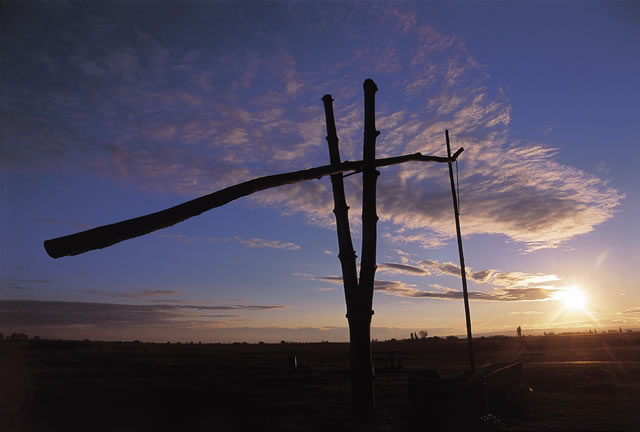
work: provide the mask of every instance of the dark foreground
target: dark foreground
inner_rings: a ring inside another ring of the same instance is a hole
[[[191,431],[271,430],[286,431],[355,430],[359,424],[350,417],[350,403],[347,344],[336,344],[216,345],[34,341],[0,343],[0,431],[149,431],[168,430]],[[640,430],[640,333],[626,334],[556,336],[474,340],[477,364],[481,366],[501,362],[523,361],[522,378],[517,397],[508,406],[493,410],[493,415],[474,425],[485,430]],[[466,367],[466,342],[461,340],[432,340],[424,342],[383,342],[373,344],[379,366],[376,372],[378,410],[376,424],[366,427],[372,430],[434,430],[427,407],[409,407],[408,381],[412,375],[430,369],[438,369],[443,376],[459,376]],[[393,367],[385,361],[391,354],[401,367]],[[289,357],[297,357],[298,369],[289,368]],[[418,419],[418,427],[409,423],[409,418]],[[460,425],[452,420],[449,430]]]

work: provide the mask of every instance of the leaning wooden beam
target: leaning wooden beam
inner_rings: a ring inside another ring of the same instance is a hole
[[[346,202],[344,187],[343,174],[333,174],[331,177],[332,189],[334,200],[334,208],[333,213],[335,214],[339,251],[339,258],[342,270],[345,298],[348,312],[352,307],[352,298],[358,287],[358,282],[356,260],[356,255],[353,245],[349,225],[348,212],[349,208]],[[322,99],[324,104],[327,132],[327,140],[329,151],[331,166],[339,166],[341,161],[338,142],[339,142],[336,130],[331,95],[327,94]]]
[[[243,182],[164,210],[143,216],[99,227],[74,234],[45,241],[44,246],[48,254],[54,258],[79,254],[93,250],[107,247],[122,241],[144,235],[160,229],[165,228],[237,199],[262,190],[344,172],[362,170],[362,161],[346,161],[337,166],[329,165],[293,172],[262,177]],[[422,155],[418,153],[376,160],[376,166],[386,166],[411,161],[440,162],[446,163],[457,158],[464,149],[460,148],[451,158]]]

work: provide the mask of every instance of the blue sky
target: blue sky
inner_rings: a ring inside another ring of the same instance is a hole
[[[213,341],[348,340],[329,178],[264,191],[164,230],[83,255],[52,260],[41,245],[44,240],[156,211],[254,177],[328,164],[322,96],[332,94],[342,159],[362,159],[362,81],[371,77],[377,84],[377,158],[409,153],[445,155],[444,129],[449,129],[453,148],[466,148],[460,159],[461,221],[470,283],[472,324],[476,332],[512,332],[520,324],[524,329],[640,327],[638,216],[639,73],[640,9],[636,3],[578,2],[387,2],[96,2],[4,2],[3,9],[2,146],[0,272],[1,329],[54,337]],[[464,317],[452,205],[446,164],[413,163],[383,168],[378,183],[378,263],[373,338],[406,337],[410,331],[428,330],[431,334],[464,334]],[[345,179],[354,243],[359,256],[361,179],[358,175]],[[566,296],[582,292],[584,305],[576,308]]]

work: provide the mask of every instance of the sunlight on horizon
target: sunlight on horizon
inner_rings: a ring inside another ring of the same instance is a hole
[[[589,309],[589,300],[585,290],[583,287],[576,285],[571,285],[559,289],[554,295],[552,299],[560,302],[559,308],[553,316],[551,321],[554,322],[561,316],[567,313],[573,316],[577,314],[582,315],[588,319],[587,323],[600,327],[601,324],[594,314],[594,312]]]
[[[555,299],[562,301],[564,308],[573,311],[578,311],[587,312],[586,307],[587,300],[584,291],[580,287],[574,286],[570,286],[555,294]]]

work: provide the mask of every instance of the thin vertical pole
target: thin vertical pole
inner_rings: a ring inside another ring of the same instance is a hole
[[[453,174],[452,162],[450,160],[448,164],[455,218],[457,238],[460,262],[461,273],[466,322],[468,345],[468,352],[471,372],[475,372],[475,368],[472,344],[472,337],[470,312],[466,276],[461,233],[459,218],[459,213],[458,202],[456,194],[456,189]],[[448,130],[444,131],[446,136],[447,154],[450,159],[451,157],[450,142]]]

